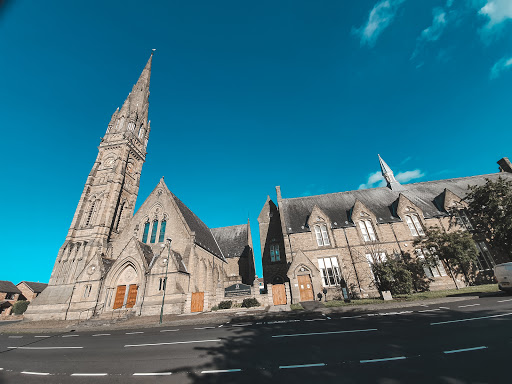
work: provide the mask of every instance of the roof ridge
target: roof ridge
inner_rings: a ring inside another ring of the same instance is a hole
[[[467,179],[485,176],[498,175],[502,175],[504,172],[497,172],[493,173],[477,175],[459,177],[444,179],[434,180],[430,180],[412,183],[406,184],[403,185],[405,190],[400,192],[407,192],[407,186],[429,183],[450,181],[454,180]],[[307,196],[303,196],[287,198],[282,198],[282,201],[287,200],[310,198],[321,196],[330,195],[344,194],[356,192],[361,191],[366,191],[382,189],[386,189],[392,191],[387,187],[376,187],[374,188],[360,189],[344,191],[334,192],[322,194]]]

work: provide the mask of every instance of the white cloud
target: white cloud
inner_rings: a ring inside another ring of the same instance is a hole
[[[366,189],[386,186],[386,182],[381,173],[381,170],[373,173],[369,174],[367,182],[359,185],[358,189]],[[415,170],[402,172],[395,175],[396,180],[402,183],[406,183],[412,180],[422,178],[425,174],[418,169]]]
[[[418,169],[410,171],[400,172],[396,175],[395,176],[396,180],[400,182],[401,183],[406,183],[412,180],[421,178],[426,175],[423,173]]]
[[[489,42],[495,34],[501,31],[505,21],[512,19],[512,0],[485,0],[485,5],[480,8],[478,13],[486,18],[487,22],[480,31],[483,40]]]
[[[507,70],[512,69],[512,57],[508,58],[504,57],[494,64],[492,68],[490,73],[490,77],[491,79],[495,79],[499,77],[500,76],[502,72]]]
[[[378,37],[392,22],[397,12],[399,7],[405,0],[382,0],[376,4],[370,12],[366,24],[357,29],[353,29],[353,33],[359,36],[362,45],[374,46],[375,43]]]
[[[454,1],[455,0],[447,0],[446,7],[449,8],[453,5]]]
[[[420,35],[417,39],[416,47],[411,57],[411,59],[416,57],[427,42],[436,41],[440,38],[447,24],[447,15],[443,8],[437,7],[433,9],[433,18],[432,25],[422,31]]]

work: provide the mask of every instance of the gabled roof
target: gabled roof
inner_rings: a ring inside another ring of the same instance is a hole
[[[328,215],[333,228],[352,227],[354,224],[350,216],[350,212],[356,200],[360,201],[376,215],[378,223],[398,222],[402,220],[396,215],[396,203],[401,193],[422,211],[425,218],[443,216],[447,214],[439,203],[440,197],[446,189],[463,198],[467,195],[469,185],[482,185],[486,183],[486,178],[495,181],[500,177],[512,181],[512,174],[505,172],[500,173],[424,182],[403,185],[404,189],[394,191],[387,187],[376,188],[335,193],[305,197],[282,199],[279,205],[280,211],[286,225],[285,232],[289,233],[308,232],[307,221],[315,205]]]
[[[224,261],[226,260],[209,227],[205,224],[177,197],[173,193],[169,191],[188,226],[189,226],[190,230],[195,232],[195,243]]]
[[[238,225],[216,228],[212,228],[211,231],[221,249],[225,258],[239,257],[241,256],[245,248],[248,244],[248,224],[241,224],[243,225]]]
[[[144,257],[146,261],[148,266],[152,264],[151,263],[154,257],[153,251],[150,245],[145,244],[140,241],[137,240],[138,243],[142,251]]]
[[[5,293],[15,293],[22,294],[22,293],[12,282],[8,281],[1,281],[0,279],[0,292]]]
[[[21,281],[17,286],[23,283],[31,290],[35,293],[41,293],[48,285],[49,284],[36,282]]]

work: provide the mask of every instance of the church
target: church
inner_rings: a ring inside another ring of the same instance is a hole
[[[224,289],[236,285],[250,286],[259,291],[254,285],[255,271],[253,248],[249,223],[219,228],[210,228],[176,196],[169,189],[162,178],[138,210],[134,213],[141,173],[151,129],[148,117],[150,77],[153,55],[152,53],[139,78],[121,108],[116,110],[100,143],[97,157],[87,179],[66,238],[58,253],[48,286],[30,305],[24,317],[29,320],[61,320],[84,319],[105,314],[123,313],[137,315],[176,314],[206,311],[224,299]]]

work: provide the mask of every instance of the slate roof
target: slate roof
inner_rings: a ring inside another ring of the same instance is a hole
[[[341,228],[355,226],[350,217],[350,212],[355,203],[356,199],[363,203],[377,217],[378,223],[388,223],[402,221],[396,214],[396,206],[400,193],[406,197],[414,204],[423,211],[425,218],[444,216],[448,214],[443,210],[444,190],[447,189],[462,198],[466,197],[468,185],[484,185],[487,179],[496,180],[500,177],[512,181],[512,174],[505,172],[500,173],[415,183],[403,185],[404,190],[395,190],[385,187],[334,193],[314,196],[282,199],[279,204],[280,212],[284,217],[287,233],[293,233],[308,232],[307,222],[312,209],[316,204],[329,218],[333,228]]]
[[[227,258],[240,257],[248,243],[248,227],[247,223],[242,225],[228,226],[229,227],[212,228],[211,231],[222,251],[223,255]]]
[[[209,227],[200,220],[184,203],[171,192],[170,193],[175,201],[187,224],[191,230],[195,232],[195,243],[212,253],[220,259],[225,261],[224,256],[220,248]]]
[[[154,257],[153,251],[150,245],[145,244],[139,241],[139,244],[145,258],[148,266],[152,264],[151,263]]]
[[[49,285],[45,283],[33,282],[23,281],[18,284],[25,283],[25,285],[35,293],[40,293]]]
[[[16,293],[20,294],[22,293],[12,282],[8,281],[1,281],[0,279],[0,292],[7,293]]]

